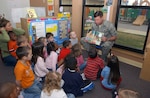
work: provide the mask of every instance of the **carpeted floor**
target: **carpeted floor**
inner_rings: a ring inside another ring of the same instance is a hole
[[[120,67],[121,73],[123,80],[121,83],[120,88],[125,88],[137,91],[142,95],[142,98],[149,98],[150,94],[149,92],[150,90],[150,82],[149,82],[139,79],[140,69],[124,63],[120,62]],[[111,92],[109,91],[104,90],[100,85],[100,81],[99,80],[95,80],[97,81],[94,81],[95,85],[95,88],[93,90],[88,92],[83,95],[85,96],[79,97],[77,98],[111,98],[112,96],[111,97]],[[15,78],[13,72],[13,67],[8,67],[4,66],[1,60],[0,61],[0,84],[8,81],[15,82]],[[87,55],[84,55],[84,57],[87,57]]]

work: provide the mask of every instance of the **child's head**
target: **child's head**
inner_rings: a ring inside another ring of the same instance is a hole
[[[67,68],[71,70],[76,70],[77,68],[77,61],[75,57],[71,54],[70,54],[68,55],[67,55],[64,61],[65,68]]]
[[[76,58],[77,57],[80,56],[82,54],[81,45],[80,44],[76,44],[72,46],[72,52]]]
[[[46,32],[46,37],[48,42],[53,42],[54,40],[53,34],[49,32],[47,34]]]
[[[55,51],[55,43],[53,42],[51,42],[47,44],[47,52],[49,56],[51,52],[51,51]]]
[[[45,45],[41,42],[36,42],[32,44],[32,49],[33,55],[32,60],[35,65],[37,61],[37,59],[39,56],[43,58],[44,58],[44,54],[43,56],[44,52],[43,54],[44,46]]]
[[[118,96],[118,98],[141,98],[140,94],[137,92],[131,90],[125,89],[119,89]]]
[[[32,56],[32,52],[31,48],[27,46],[22,46],[24,47],[18,47],[16,51],[17,56],[19,60],[23,60],[27,61],[31,60]]]
[[[119,65],[119,61],[117,57],[118,56],[116,56],[112,54],[108,59],[108,65],[106,66],[110,67],[110,71],[109,80],[111,80],[112,83],[116,84],[118,81],[120,77],[120,72]]]
[[[24,46],[28,46],[29,45],[27,37],[24,35],[20,35],[18,36],[17,37],[17,44],[19,47]]]
[[[72,45],[70,40],[65,40],[63,43],[63,47],[66,48],[70,48],[68,49],[72,48]]]
[[[17,40],[17,36],[16,35],[13,31],[9,31],[8,34],[11,40],[16,41]]]
[[[38,40],[38,42],[42,42],[46,48],[47,44],[47,39],[44,37],[40,37]]]
[[[44,88],[44,92],[48,93],[50,96],[51,91],[55,89],[61,89],[61,75],[57,72],[51,72],[47,73],[47,74],[45,78]]]
[[[18,89],[17,88],[16,84],[8,82],[9,83],[5,83],[0,86],[0,98],[18,98],[19,93],[20,93]]]
[[[70,39],[76,39],[77,37],[77,36],[75,31],[71,31],[69,34]]]
[[[97,51],[95,47],[91,47],[88,53],[89,57],[92,58],[96,58],[97,56]]]

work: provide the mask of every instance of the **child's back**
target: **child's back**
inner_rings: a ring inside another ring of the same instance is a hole
[[[84,68],[84,73],[86,78],[91,80],[95,80],[100,77],[97,77],[101,75],[100,74],[99,72],[101,71],[102,68],[103,70],[104,64],[103,60],[99,57],[97,56],[97,52],[95,48],[93,48],[95,47],[91,48],[89,52],[89,56],[87,60],[87,64],[85,70]]]
[[[58,55],[55,51],[54,52],[55,48],[54,42],[51,42],[47,44],[47,48],[48,56],[46,59],[46,66],[49,70],[56,71],[56,67],[58,56]]]

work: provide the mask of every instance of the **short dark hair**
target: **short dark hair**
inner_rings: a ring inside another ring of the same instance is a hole
[[[43,43],[46,38],[44,37],[40,37],[39,39],[38,37],[38,42],[42,42]]]
[[[96,58],[97,56],[97,51],[95,47],[90,47],[90,49],[88,53],[89,57],[92,58]]]
[[[22,59],[24,56],[28,56],[29,52],[29,51],[31,48],[27,46],[22,46],[24,47],[18,47],[16,51],[16,56],[17,54],[18,59]]]
[[[72,42],[69,40],[65,40],[63,43],[63,47],[66,48],[68,46],[70,46],[68,45]]]
[[[70,54],[68,55],[67,55],[64,61],[65,68],[69,68],[71,70],[75,70],[77,67],[77,61],[75,57],[71,54]]]
[[[99,16],[102,17],[103,17],[103,12],[102,11],[98,11],[94,13],[94,18]]]
[[[52,36],[53,38],[53,34],[51,32],[47,32],[46,35],[46,37],[47,39]]]

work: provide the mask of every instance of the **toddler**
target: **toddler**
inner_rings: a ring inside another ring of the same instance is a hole
[[[69,33],[69,38],[71,39],[69,39],[71,42],[72,46],[78,43],[78,39],[76,34],[77,33],[73,31]]]

